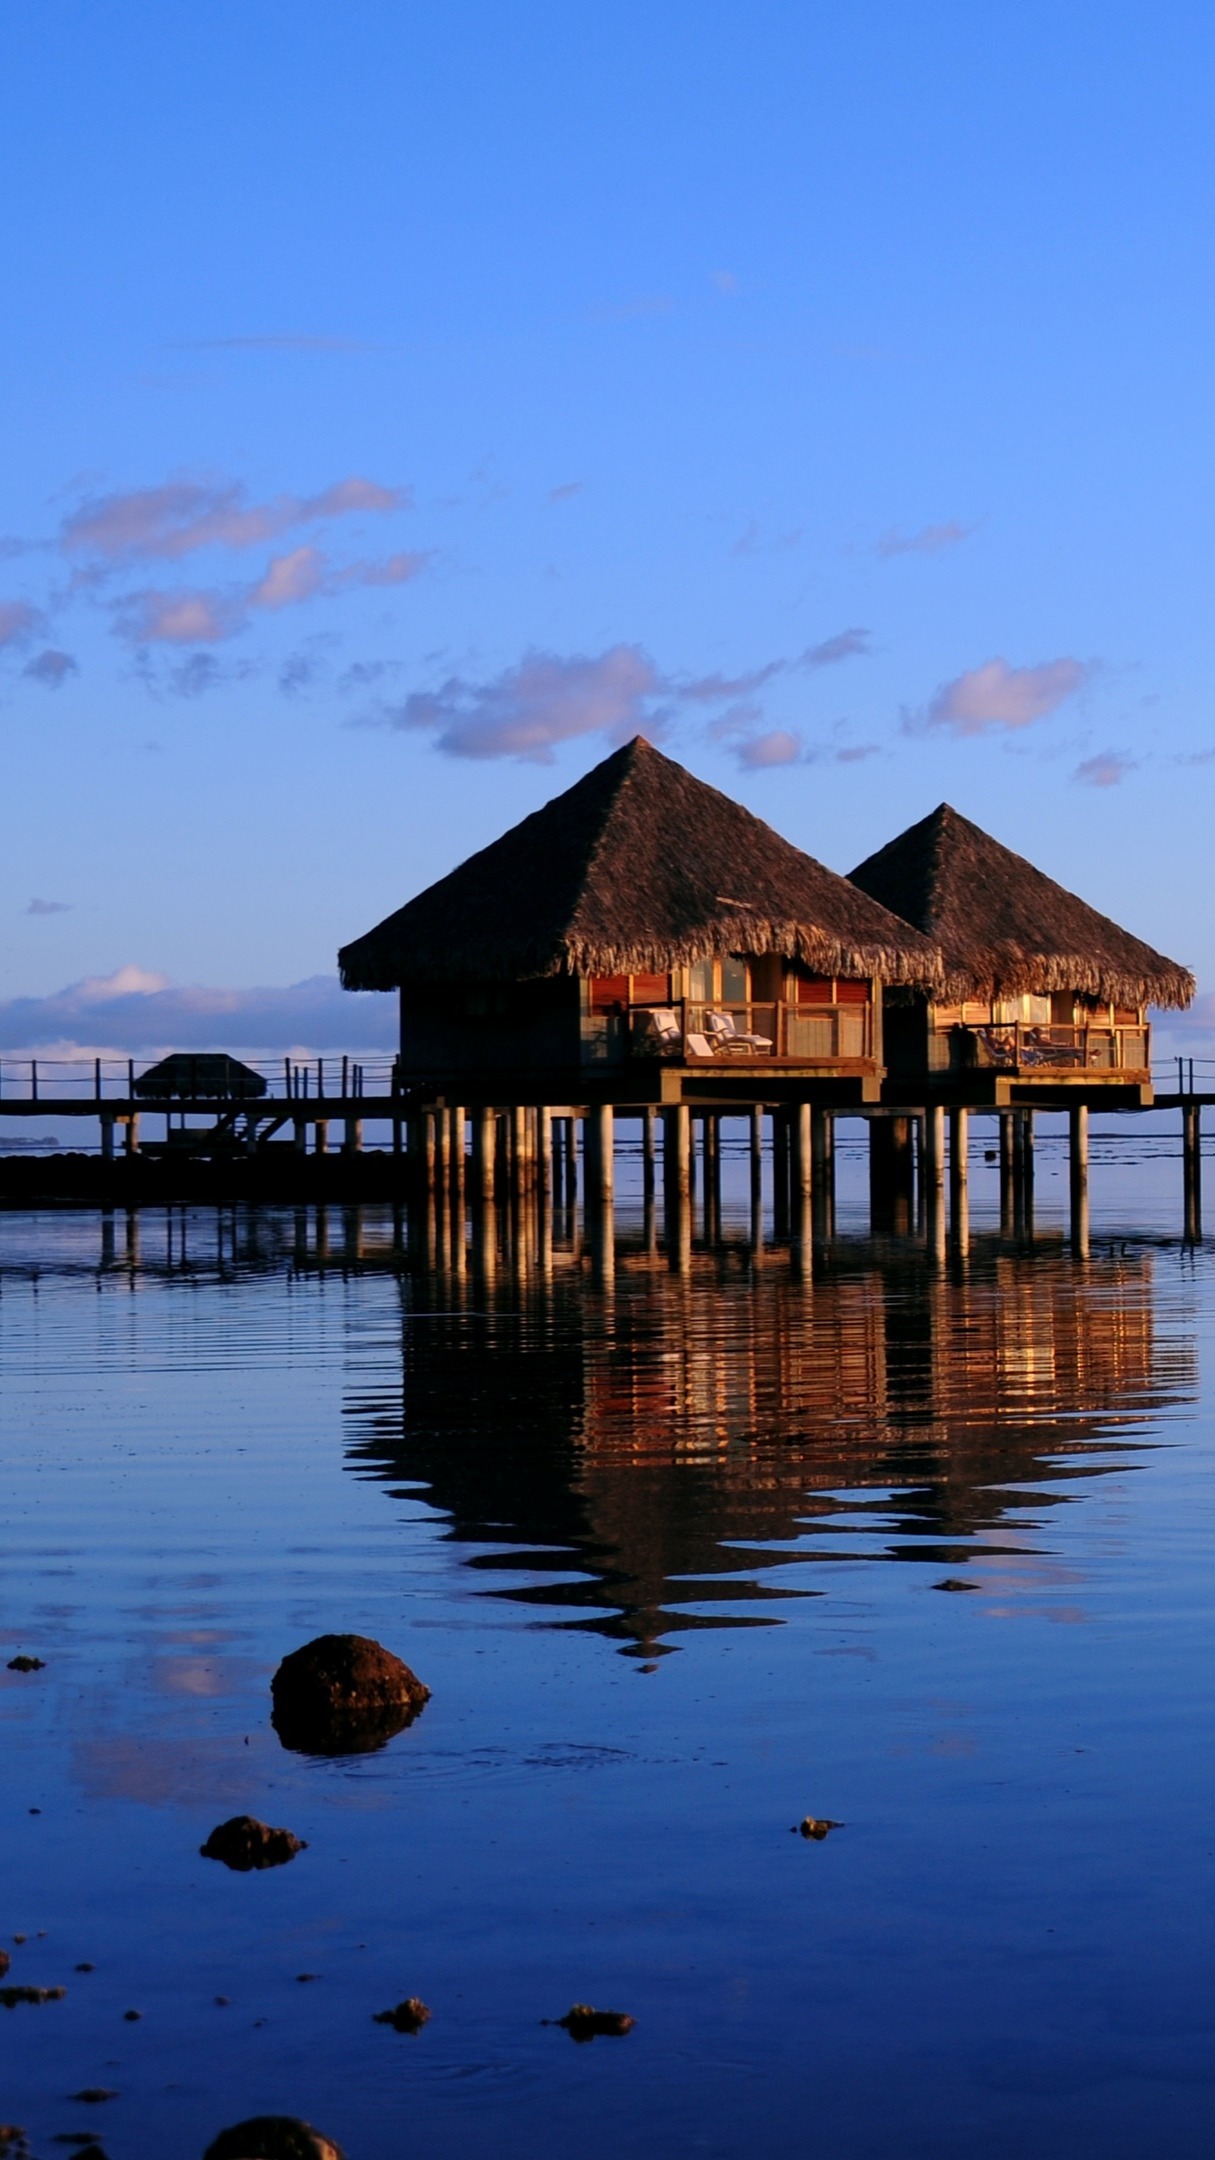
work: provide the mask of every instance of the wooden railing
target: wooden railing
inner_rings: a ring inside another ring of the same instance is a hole
[[[714,1061],[776,1060],[813,1065],[873,1058],[873,1013],[870,1004],[812,1005],[765,1001],[746,1002],[678,1000],[664,1006],[632,1005],[627,1014],[627,1048],[632,1057],[703,1061],[706,1049]]]
[[[1143,1072],[1150,1064],[1150,1030],[1147,1025],[1123,1026],[1061,1026],[1012,1023],[1005,1025],[965,1027],[958,1025],[949,1030],[950,1064],[957,1069],[992,1068],[1021,1071],[1066,1070]]]

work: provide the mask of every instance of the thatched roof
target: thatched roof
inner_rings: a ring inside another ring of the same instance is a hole
[[[346,989],[390,989],[406,983],[535,979],[565,973],[592,975],[661,972],[722,951],[793,955],[819,974],[880,975],[889,982],[931,984],[941,976],[936,949],[842,878],[805,855],[746,810],[637,737],[567,790],[339,953],[340,976]]]
[[[944,803],[850,873],[859,888],[935,940],[943,952],[947,974],[946,994],[951,998],[1016,996],[1024,992],[1072,991],[1124,1007],[1147,1005],[1186,1007],[1196,991],[1193,975],[1102,915]]]

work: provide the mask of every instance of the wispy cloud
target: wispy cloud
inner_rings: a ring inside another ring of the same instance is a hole
[[[119,635],[134,644],[208,644],[220,642],[237,634],[247,618],[238,599],[218,592],[201,590],[156,591],[146,590],[127,594],[115,611],[115,627]]]
[[[51,916],[71,910],[71,904],[56,900],[33,897],[24,911],[26,915],[37,917]]]
[[[241,335],[187,341],[189,350],[256,350],[316,353],[356,353],[371,350],[368,342],[348,337],[288,332]]]
[[[313,1051],[394,1049],[397,1023],[394,1000],[372,993],[361,995],[342,991],[335,976],[317,976],[288,987],[240,989],[173,985],[161,974],[128,964],[105,978],[87,978],[45,998],[19,998],[0,1002],[0,1049],[38,1051],[53,1046],[65,1054],[82,1049],[152,1055],[167,1049],[222,1049],[248,1054],[307,1048]]]
[[[904,727],[913,733],[925,728],[946,730],[962,737],[980,735],[992,730],[1020,730],[1050,715],[1085,686],[1096,674],[1096,665],[1066,656],[1036,665],[1015,667],[999,656],[943,684],[922,713],[905,715]]]
[[[1080,784],[1098,788],[1107,788],[1119,785],[1130,772],[1136,769],[1138,761],[1123,753],[1105,751],[1083,760],[1075,769],[1071,777]]]
[[[546,501],[554,504],[570,500],[583,492],[584,482],[580,480],[572,480],[552,487],[547,492]]]
[[[780,728],[769,730],[744,740],[735,748],[738,765],[745,770],[759,770],[796,763],[804,756],[804,746],[800,737],[791,731]]]
[[[51,689],[59,689],[68,677],[78,672],[78,665],[73,656],[63,650],[47,649],[28,662],[21,672],[23,676]]]
[[[430,559],[429,553],[401,551],[381,561],[361,561],[335,568],[321,549],[307,543],[281,556],[272,557],[261,577],[250,586],[212,589],[143,590],[128,594],[114,606],[114,625],[119,636],[141,647],[158,644],[218,644],[245,631],[253,614],[271,613],[355,588],[398,587],[417,578]]]
[[[0,650],[9,647],[19,647],[27,642],[44,627],[44,618],[38,609],[23,601],[0,602]]]
[[[880,537],[875,546],[875,552],[884,559],[906,554],[936,554],[957,545],[973,535],[978,527],[951,520],[943,523],[924,527],[913,533],[905,533],[897,529],[891,529]]]
[[[626,739],[646,724],[651,703],[664,687],[652,660],[640,647],[620,644],[595,657],[529,651],[518,665],[480,684],[454,675],[433,692],[415,692],[383,715],[391,727],[433,731],[438,748],[450,755],[478,759],[505,757],[551,763],[556,744],[595,732]]]
[[[89,497],[64,520],[59,541],[68,557],[87,558],[107,566],[145,561],[179,561],[200,550],[215,547],[237,551],[264,544],[297,527],[359,514],[398,512],[411,506],[411,493],[354,474],[311,496],[281,495],[266,503],[251,503],[241,482],[208,483],[178,479],[154,487]]]

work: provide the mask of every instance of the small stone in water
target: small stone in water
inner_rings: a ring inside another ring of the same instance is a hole
[[[38,1658],[21,1654],[8,1661],[8,1670],[24,1673],[45,1669],[45,1661]]]
[[[5,1974],[9,1971],[11,1964],[11,1957],[7,1951],[0,1950],[0,1978],[3,1978]]]
[[[10,1986],[0,1988],[0,2007],[9,2008],[22,2004],[40,2004],[65,1998],[67,1991],[63,1986],[49,1988],[28,1986]]]
[[[98,2087],[88,2087],[82,2089],[71,2096],[75,2101],[87,2104],[99,2104],[119,2096],[117,2090]]]
[[[74,1969],[80,1973],[92,1973],[95,1969],[95,1964],[86,1961],[78,1963]]]
[[[124,2021],[131,2022],[141,2021],[143,2013],[135,2009],[129,2009],[123,2013]]]
[[[199,1850],[202,1856],[220,1861],[230,1869],[242,1872],[260,1870],[285,1864],[306,1847],[306,1842],[297,1838],[288,1829],[273,1828],[247,1814],[230,1819],[215,1828]]]
[[[599,2036],[621,2037],[633,2029],[635,2021],[631,2015],[614,2011],[598,2010],[587,2004],[574,2004],[564,2017],[556,2022],[577,2042],[588,2042]]]
[[[374,2015],[373,2021],[390,2026],[400,2033],[416,2033],[432,2017],[429,2008],[418,1998],[407,1998],[393,2008]]]
[[[827,1818],[817,1818],[807,1815],[796,1828],[803,1838],[820,1841],[826,1838],[829,1832],[844,1825],[840,1822]]]

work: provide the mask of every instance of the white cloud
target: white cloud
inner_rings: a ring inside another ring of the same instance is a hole
[[[27,915],[38,917],[52,916],[62,912],[70,911],[71,904],[55,900],[49,900],[35,897],[31,899],[24,911]]]
[[[942,685],[923,714],[908,718],[909,727],[944,728],[960,736],[975,736],[993,729],[1018,730],[1048,716],[1092,679],[1095,666],[1067,656],[1033,666],[1015,667],[999,656]]]
[[[137,644],[192,644],[220,642],[237,634],[244,626],[245,618],[241,606],[229,595],[201,590],[181,590],[173,592],[145,591],[129,594],[116,610],[115,626],[121,636]]]
[[[267,1054],[306,1047],[312,1052],[395,1050],[399,1025],[394,997],[342,992],[336,976],[317,976],[285,988],[227,989],[201,986],[173,987],[163,976],[130,964],[106,978],[86,979],[45,998],[18,998],[0,1002],[0,1047],[5,1053],[85,1050],[130,1055],[155,1055],[171,1049],[212,1049]]]

